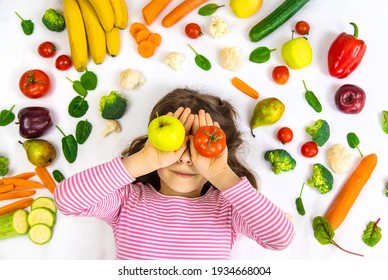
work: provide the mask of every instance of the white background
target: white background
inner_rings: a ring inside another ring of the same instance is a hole
[[[387,169],[388,161],[388,137],[380,127],[383,110],[388,110],[387,68],[388,42],[388,31],[385,24],[386,12],[384,1],[337,0],[311,1],[291,19],[269,36],[257,43],[249,42],[248,35],[250,28],[283,1],[265,1],[259,13],[247,19],[237,19],[227,5],[209,17],[202,17],[193,12],[171,28],[162,28],[160,19],[181,1],[173,0],[149,28],[163,36],[162,43],[153,57],[146,59],[139,56],[136,50],[136,44],[127,29],[121,31],[122,46],[119,56],[114,58],[108,57],[98,67],[91,60],[87,68],[98,75],[98,88],[87,97],[90,107],[85,117],[93,124],[93,131],[88,141],[79,148],[76,163],[68,164],[61,151],[61,133],[54,127],[43,136],[57,147],[57,158],[48,170],[58,169],[67,177],[84,169],[109,160],[118,155],[136,136],[145,134],[149,113],[155,103],[166,93],[176,87],[190,87],[217,95],[228,100],[237,108],[239,125],[247,142],[243,156],[258,175],[261,191],[283,210],[292,215],[297,235],[290,247],[281,252],[265,250],[250,239],[242,238],[235,244],[232,259],[304,260],[313,259],[340,260],[361,258],[344,253],[331,245],[323,246],[313,237],[312,220],[315,216],[323,215],[349,174],[334,174],[335,182],[333,190],[324,196],[315,189],[306,186],[303,193],[306,215],[301,217],[296,211],[294,202],[304,181],[310,176],[312,164],[318,162],[328,166],[326,151],[332,145],[338,143],[346,144],[346,134],[351,131],[356,132],[361,141],[360,147],[364,154],[378,153],[378,165],[344,222],[336,232],[335,241],[345,248],[365,255],[365,259],[386,259],[388,255],[388,243],[386,233],[388,226],[388,199],[383,192],[388,179]],[[53,41],[58,47],[57,54],[70,54],[66,31],[59,33],[49,31],[40,20],[47,7],[62,10],[62,1],[37,1],[15,0],[0,2],[0,22],[2,37],[0,47],[1,74],[0,109],[8,109],[15,103],[14,114],[26,106],[45,106],[51,110],[54,123],[67,134],[74,133],[76,124],[80,120],[69,117],[66,106],[76,95],[66,77],[76,80],[82,75],[73,69],[62,72],[54,68],[55,58],[41,58],[36,51],[42,41]],[[52,240],[43,246],[35,245],[25,236],[0,241],[0,259],[45,259],[66,260],[115,258],[115,245],[110,227],[95,218],[81,218],[65,217],[59,212]],[[277,86],[271,79],[271,69],[283,63],[280,53],[281,45],[291,38],[291,31],[298,20],[307,20],[312,27],[308,39],[312,46],[314,55],[312,65],[300,70],[291,70],[289,83]],[[329,46],[340,32],[354,33],[350,21],[356,22],[359,27],[359,38],[364,39],[368,47],[361,65],[347,79],[339,80],[328,75],[326,58]],[[121,120],[122,132],[103,138],[104,120],[100,117],[98,109],[99,97],[117,89],[129,100],[128,110]],[[0,128],[0,154],[10,158],[10,175],[33,170],[19,141],[18,125],[11,124]],[[286,110],[279,122],[274,125],[255,129],[256,139],[250,135],[249,122],[254,107],[258,101],[268,97],[277,97],[285,104]],[[47,72],[52,80],[52,90],[47,96],[35,100],[26,98],[18,89],[19,77],[26,71],[37,67]],[[357,115],[343,114],[336,109],[333,99],[336,89],[346,83],[356,84],[365,90],[367,98],[363,111]],[[320,118],[326,119],[331,125],[331,138],[314,159],[304,158],[299,152],[301,144],[310,139],[304,128]],[[283,147],[295,157],[298,166],[292,172],[275,175],[263,157],[265,150]],[[241,69],[236,72],[227,71],[220,66],[219,52],[223,47],[238,46],[244,60]],[[129,91],[120,87],[119,75],[127,67],[141,72],[145,79],[144,87]],[[362,242],[361,237],[368,222],[380,219],[383,237],[377,246],[370,248]],[[209,35],[208,28],[211,18],[218,14],[228,23],[229,34],[217,40]],[[249,53],[259,45],[277,49],[265,64],[254,64],[248,60]],[[259,91],[261,97],[255,100],[241,93],[230,84],[232,76],[238,76]],[[317,95],[323,106],[323,112],[319,114],[312,110],[305,101],[302,80],[306,81],[307,87]],[[162,62],[164,58],[171,51],[182,52],[185,57],[182,71],[174,71]],[[212,69],[204,72],[194,64],[194,54],[187,45],[189,43],[212,62]],[[129,22],[142,21],[141,9],[146,1],[128,0]],[[185,24],[196,21],[203,27],[204,36],[195,40],[187,38],[183,32]],[[294,140],[284,147],[274,137],[281,126],[290,126],[294,132]],[[23,33],[15,11],[35,23],[34,33],[29,37]],[[352,150],[353,169],[361,158],[356,150]],[[39,190],[35,197],[52,195],[46,190]],[[227,1],[208,1],[220,4]]]

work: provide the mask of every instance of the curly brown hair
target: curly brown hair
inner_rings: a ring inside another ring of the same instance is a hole
[[[216,96],[187,88],[176,88],[160,99],[154,107],[150,114],[149,123],[158,115],[164,115],[170,112],[175,112],[179,107],[190,108],[193,114],[197,114],[200,109],[203,109],[210,114],[213,120],[217,122],[224,131],[227,137],[228,159],[228,163],[232,170],[240,177],[246,177],[255,189],[257,189],[257,184],[256,179],[252,172],[238,158],[238,151],[243,142],[241,134],[236,125],[236,121],[237,113],[234,107],[228,102]],[[136,138],[127,149],[122,152],[122,156],[126,157],[139,151],[143,148],[148,138],[146,134]],[[158,190],[160,187],[160,179],[156,171],[137,178],[135,182],[149,183]],[[201,193],[205,193],[210,186],[210,183],[206,183]]]

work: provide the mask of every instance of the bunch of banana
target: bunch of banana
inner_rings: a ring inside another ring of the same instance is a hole
[[[63,0],[63,10],[66,23],[72,60],[73,64],[77,71],[84,71],[87,65],[89,52],[92,59],[95,64],[101,64],[104,60],[107,52],[113,57],[118,55],[120,48],[120,29],[126,29],[128,22],[128,12],[125,0]]]

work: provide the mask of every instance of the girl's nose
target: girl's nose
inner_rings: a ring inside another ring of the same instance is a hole
[[[179,160],[178,159],[178,163],[192,164],[191,160],[191,156],[189,150],[189,146],[181,156]]]

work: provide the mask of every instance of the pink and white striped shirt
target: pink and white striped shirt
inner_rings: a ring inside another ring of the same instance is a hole
[[[151,186],[139,183],[133,184],[134,180],[124,167],[119,156],[111,161],[91,168],[81,172],[61,182],[55,190],[54,197],[59,210],[65,215],[78,216],[92,216],[101,218],[112,226],[117,248],[117,259],[229,259],[232,246],[240,233],[254,240],[266,249],[281,250],[286,248],[292,240],[294,235],[294,226],[281,210],[253,187],[246,178],[242,178],[237,184],[228,189],[221,192],[212,186],[205,195],[195,198],[162,195]]]

